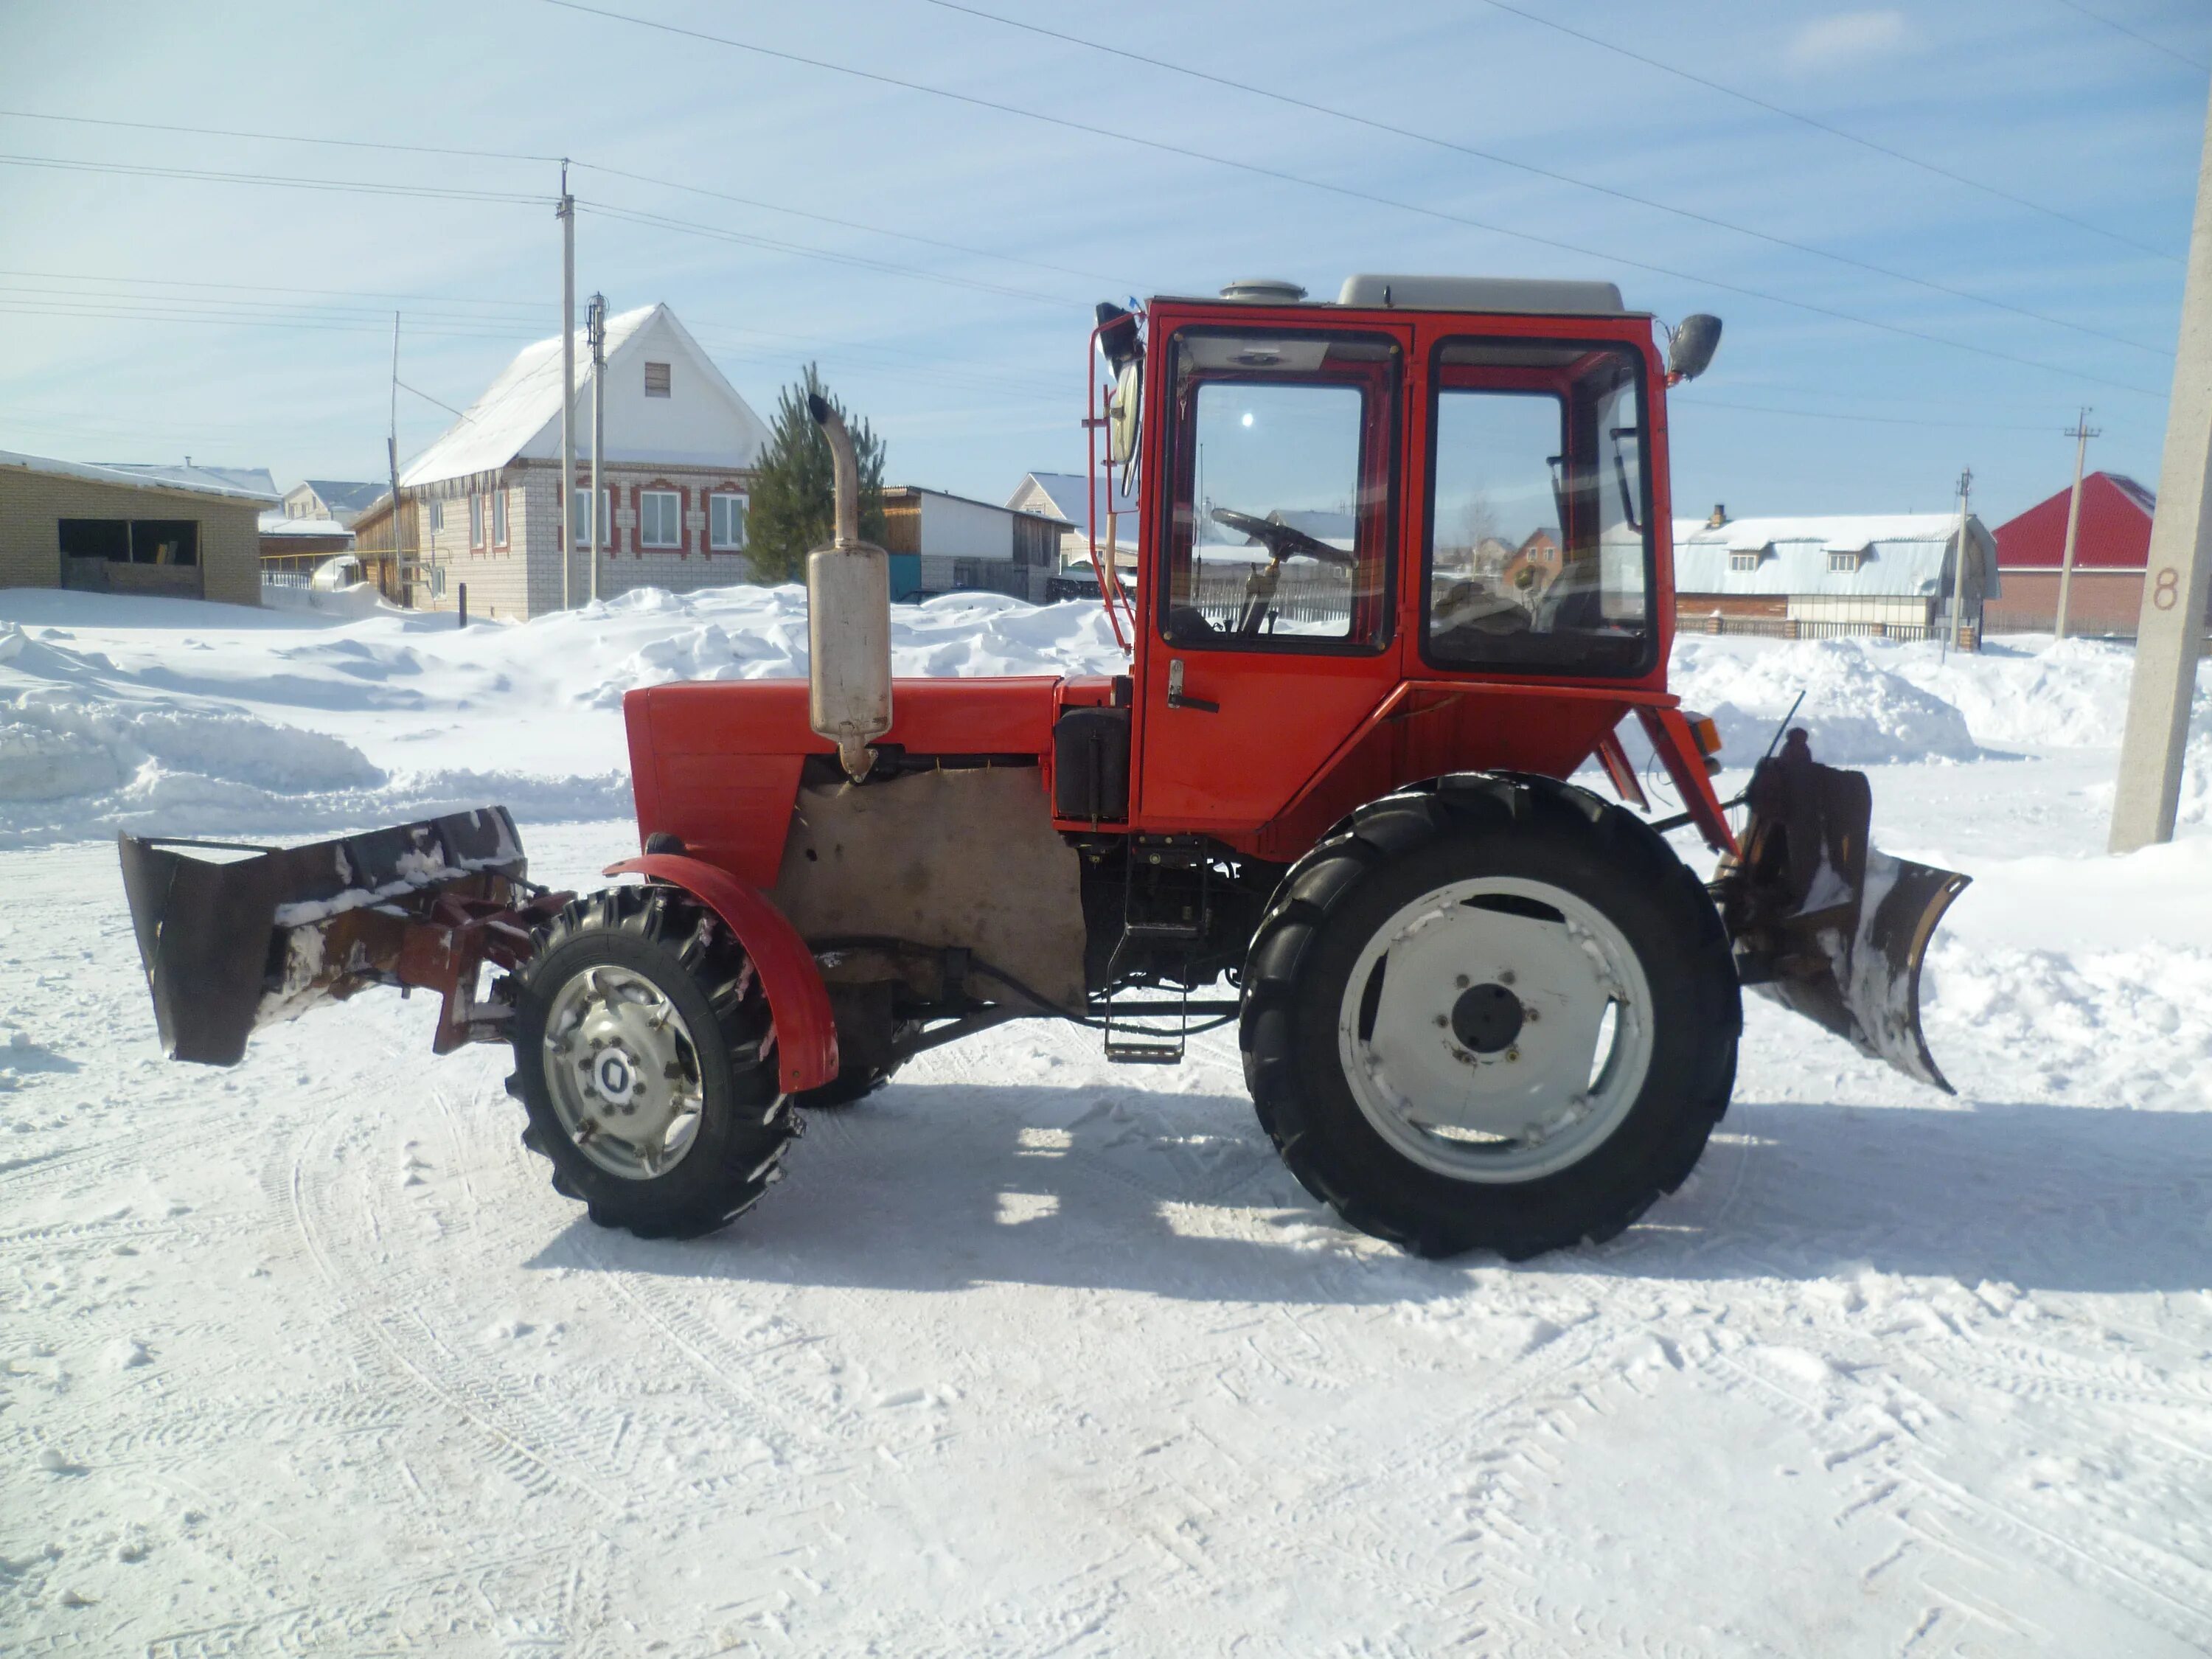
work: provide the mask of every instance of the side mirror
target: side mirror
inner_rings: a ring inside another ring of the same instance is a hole
[[[1108,403],[1109,456],[1115,466],[1127,468],[1136,453],[1141,416],[1141,359],[1131,358],[1119,364],[1115,386]]]
[[[1668,370],[1669,384],[1694,379],[1705,371],[1716,352],[1723,330],[1722,319],[1710,314],[1697,313],[1686,317],[1671,335],[1668,356]]]

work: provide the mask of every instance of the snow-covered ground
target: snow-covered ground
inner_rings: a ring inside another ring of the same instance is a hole
[[[2180,842],[2118,860],[2101,853],[2128,653],[2031,641],[1963,659],[1921,647],[1685,641],[1676,682],[1747,760],[1801,688],[1817,753],[1872,769],[1881,844],[1973,874],[1931,962],[1929,1029],[1959,1097],[1923,1091],[1753,1000],[1735,1104],[1693,1180],[1616,1242],[1525,1265],[1415,1262],[1340,1227],[1296,1188],[1254,1123],[1228,1034],[1173,1073],[1107,1068],[1087,1032],[1024,1024],[923,1058],[861,1107],[815,1116],[783,1186],[730,1234],[662,1245],[595,1231],[544,1185],[490,1049],[431,1060],[429,1005],[373,995],[264,1034],[231,1073],[161,1060],[107,835],[118,827],[305,836],[495,798],[515,806],[541,878],[575,885],[631,845],[618,696],[659,679],[789,673],[804,665],[803,606],[789,590],[630,599],[526,628],[315,617],[15,591],[0,598],[0,1650],[16,1652],[851,1653],[2199,1653],[2212,1644],[2212,844],[2201,764]],[[899,611],[901,671],[956,674],[1114,665],[1096,610],[972,598]]]

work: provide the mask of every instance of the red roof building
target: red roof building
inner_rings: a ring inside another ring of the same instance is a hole
[[[2125,475],[2099,471],[2085,476],[2069,608],[2069,635],[2132,638],[2136,629],[2155,504],[2154,493]],[[1984,623],[1987,632],[2049,632],[2054,628],[2071,487],[2061,490],[1995,529],[2002,597],[1989,601]]]

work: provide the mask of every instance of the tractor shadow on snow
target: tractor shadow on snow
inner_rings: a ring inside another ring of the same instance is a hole
[[[1379,1304],[1460,1296],[1495,1256],[1425,1263],[1359,1237],[1305,1194],[1278,1160],[1242,1096],[1105,1088],[899,1084],[854,1107],[813,1115],[785,1182],[728,1232],[701,1242],[651,1243],[592,1230],[580,1217],[532,1266],[615,1269],[701,1279],[930,1291],[998,1282],[1133,1290],[1176,1298],[1299,1304]],[[1661,1280],[1826,1279],[1864,1270],[2049,1291],[2177,1291],[2212,1288],[2212,1121],[2204,1115],[1985,1103],[1946,1109],[1738,1101],[1690,1182],[1612,1243],[1552,1255],[1513,1270],[1525,1276],[1600,1274]]]

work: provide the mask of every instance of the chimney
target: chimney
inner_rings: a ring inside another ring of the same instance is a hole
[[[1724,503],[1715,503],[1708,521],[1708,528],[1721,528],[1729,521]]]

